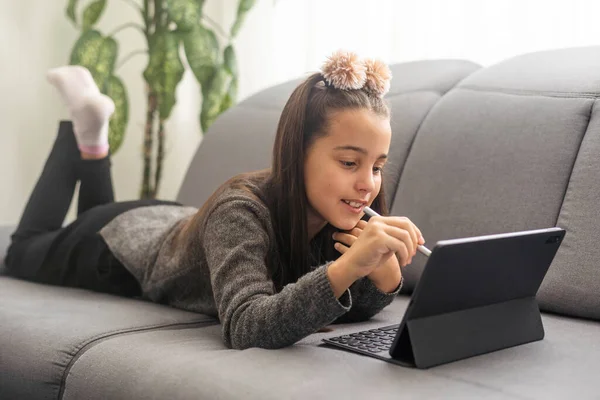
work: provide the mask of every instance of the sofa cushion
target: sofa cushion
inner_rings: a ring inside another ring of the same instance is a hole
[[[177,329],[215,324],[215,320],[204,315],[186,312],[148,302],[124,298],[76,289],[37,284],[8,277],[0,277],[0,292],[2,296],[0,302],[0,377],[1,399],[11,399],[58,398],[70,368],[77,358],[90,347],[109,338],[154,329]]]
[[[544,280],[538,296],[543,309],[559,313],[600,320],[600,247],[598,243],[600,231],[600,115],[599,102],[596,100],[591,121],[578,153],[558,220],[558,225],[567,230],[567,234],[550,270]]]
[[[334,332],[312,334],[296,345],[280,350],[249,349],[244,351],[226,349],[222,343],[219,326],[180,330],[175,332],[157,331],[143,332],[111,338],[96,344],[75,361],[69,373],[63,399],[102,399],[107,398],[182,399],[213,398],[227,399],[336,398],[358,399],[371,398],[458,398],[462,399],[589,398],[597,393],[588,383],[593,380],[600,365],[600,323],[549,315],[542,316],[547,333],[544,340],[424,370],[402,367],[367,357],[323,346],[320,339],[345,333],[399,322],[409,300],[402,295],[389,307],[366,323],[333,326]]]
[[[394,198],[399,180],[411,147],[419,127],[429,112],[440,99],[443,95],[435,91],[417,91],[415,92],[401,93],[388,96],[386,100],[392,110],[390,125],[393,133],[384,174],[384,188],[386,196],[386,200],[389,208],[393,203]]]
[[[418,133],[402,174],[392,209],[393,214],[408,216],[420,229],[428,244],[433,247],[437,240],[551,227],[555,226],[579,146],[586,130],[593,101],[589,99],[530,96],[462,89],[454,89],[440,100],[426,118]],[[409,290],[415,286],[426,260],[424,256],[417,256],[406,270],[405,288]]]
[[[487,91],[500,91],[530,95],[537,95],[567,96],[597,98],[599,92],[600,58],[600,47],[589,47],[569,48],[536,52],[513,57],[483,69],[463,80],[460,85],[461,87]]]

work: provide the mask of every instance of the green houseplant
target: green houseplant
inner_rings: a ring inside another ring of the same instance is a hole
[[[180,57],[183,52],[188,63],[201,88],[202,104],[199,117],[201,128],[204,133],[218,115],[233,105],[237,96],[238,72],[233,42],[248,12],[254,6],[255,0],[239,0],[235,21],[227,34],[203,13],[204,0],[139,0],[141,5],[132,0],[123,0],[140,12],[143,23],[128,23],[105,35],[94,27],[107,6],[107,0],[94,0],[86,4],[82,12],[78,12],[80,0],[68,0],[66,14],[81,33],[71,52],[70,63],[88,68],[101,91],[113,99],[116,111],[110,121],[109,140],[112,154],[119,149],[124,137],[129,117],[128,97],[126,87],[117,75],[115,70],[119,47],[114,35],[122,29],[131,27],[139,29],[146,38],[147,49],[135,51],[124,57],[119,65],[139,53],[148,53],[148,63],[143,73],[146,84],[147,109],[144,134],[143,158],[144,162],[140,198],[155,198],[160,185],[166,133],[165,124],[176,102],[175,91],[184,74],[184,65]],[[215,31],[222,36],[223,46],[219,44]],[[207,21],[215,30],[208,28]]]

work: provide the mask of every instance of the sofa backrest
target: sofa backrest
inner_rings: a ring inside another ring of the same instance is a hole
[[[540,289],[538,297],[542,310],[600,320],[600,247],[595,244],[600,228],[600,120],[595,106],[600,88],[600,47],[549,51],[519,56],[487,68],[465,61],[426,61],[392,65],[392,87],[387,97],[391,105],[393,135],[389,164],[386,168],[386,191],[392,214],[408,216],[419,226],[430,247],[442,239],[560,226],[567,230],[567,235]],[[220,117],[204,138],[185,178],[178,200],[187,204],[200,206],[219,184],[237,173],[269,167],[277,117],[298,80],[268,89],[249,98]],[[426,259],[416,256],[412,265],[404,269],[406,291],[411,292],[419,278]]]
[[[541,52],[516,57],[473,73],[445,95],[430,111],[419,130],[398,186],[392,213],[410,216],[424,233],[425,238],[432,244],[441,239],[542,228],[558,225],[567,230],[567,235],[540,289],[538,299],[543,310],[590,318],[600,319],[600,247],[595,242],[600,230],[600,121],[596,106],[600,85],[600,47]],[[420,258],[406,271],[409,285],[413,286],[421,272],[425,259]]]

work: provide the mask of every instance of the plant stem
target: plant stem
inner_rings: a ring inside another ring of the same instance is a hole
[[[162,0],[154,0],[154,19],[153,23],[155,28],[155,32],[160,31],[162,27],[163,9],[162,4]]]
[[[126,56],[119,62],[115,68],[116,71],[118,69],[123,65],[130,59],[136,55],[141,54],[147,54],[148,52],[148,50],[138,50],[130,53]]]
[[[140,30],[144,35],[145,33],[144,27],[138,24],[134,23],[127,23],[118,27],[106,36],[111,37],[115,35],[122,30],[123,30],[130,27]]]
[[[215,30],[222,36],[229,41],[231,39],[229,35],[212,19],[204,14],[203,13],[201,18],[206,20],[211,25],[212,25]]]
[[[164,121],[162,118],[159,120],[158,137],[158,146],[155,165],[156,167],[155,173],[154,188],[154,199],[157,195],[159,190],[160,183],[162,176],[162,169],[164,157],[164,148],[165,136]]]
[[[143,11],[143,15],[145,26],[145,33],[147,40],[149,40],[150,34],[150,27],[151,23],[150,10],[149,11],[150,4],[149,0],[144,0]]]
[[[136,3],[132,0],[122,0],[127,3],[133,7],[138,11],[141,13],[143,13],[143,11],[141,7]]]
[[[147,101],[147,109],[145,131],[144,135],[143,156],[144,165],[143,168],[143,178],[141,192],[141,199],[152,198],[153,189],[151,186],[152,158],[153,132],[153,123],[157,107],[156,96],[155,96],[148,84],[147,89],[148,96]]]

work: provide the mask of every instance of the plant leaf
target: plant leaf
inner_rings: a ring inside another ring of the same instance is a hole
[[[197,80],[203,89],[209,82],[212,78],[214,73],[214,68],[217,63],[219,54],[219,45],[216,36],[213,31],[207,29],[200,25],[196,25],[193,30],[183,34],[183,40],[184,48],[188,63]]]
[[[66,10],[66,14],[69,19],[75,24],[77,24],[76,11],[77,4],[79,0],[69,0]]]
[[[96,83],[102,92],[105,93],[108,79],[113,73],[118,51],[118,46],[115,40],[109,37],[103,37],[97,30],[86,30],[80,37],[75,44],[72,51],[70,59],[70,64],[84,66],[90,71]]]
[[[231,80],[228,88],[223,99],[221,104],[220,113],[225,111],[235,104],[237,98],[238,82],[237,76],[233,76]]]
[[[167,12],[171,20],[177,24],[177,28],[181,31],[190,31],[198,24],[202,15],[202,9],[204,0],[166,0],[167,8]]]
[[[233,46],[230,44],[225,48],[224,53],[224,64],[225,68],[229,74],[233,77],[234,76],[238,76],[238,72],[237,59]]]
[[[105,8],[106,4],[106,0],[97,0],[88,5],[84,11],[83,16],[83,27],[82,27],[84,31],[92,28],[96,24],[103,12]]]
[[[120,78],[113,75],[108,80],[106,95],[110,97],[115,102],[115,111],[109,123],[109,143],[112,155],[116,153],[120,147],[124,139],[129,116],[129,106],[126,88]]]
[[[206,132],[222,111],[221,109],[227,86],[230,76],[223,66],[220,66],[215,69],[214,75],[210,82],[203,91],[203,98],[200,119],[201,127],[203,132]]]
[[[235,52],[231,44],[225,48],[224,53],[224,67],[227,72],[231,77],[228,87],[221,102],[220,113],[225,111],[232,106],[235,102],[237,97],[238,83],[238,71],[237,60]]]
[[[255,4],[256,0],[239,0],[237,14],[236,19],[231,29],[230,34],[231,38],[234,38],[238,33],[245,19],[248,12]]]
[[[149,63],[143,74],[151,89],[158,96],[160,119],[168,119],[176,100],[175,94],[177,85],[181,81],[184,71],[184,67],[179,57],[179,38],[177,34],[173,32],[157,32],[151,39],[149,45]]]

